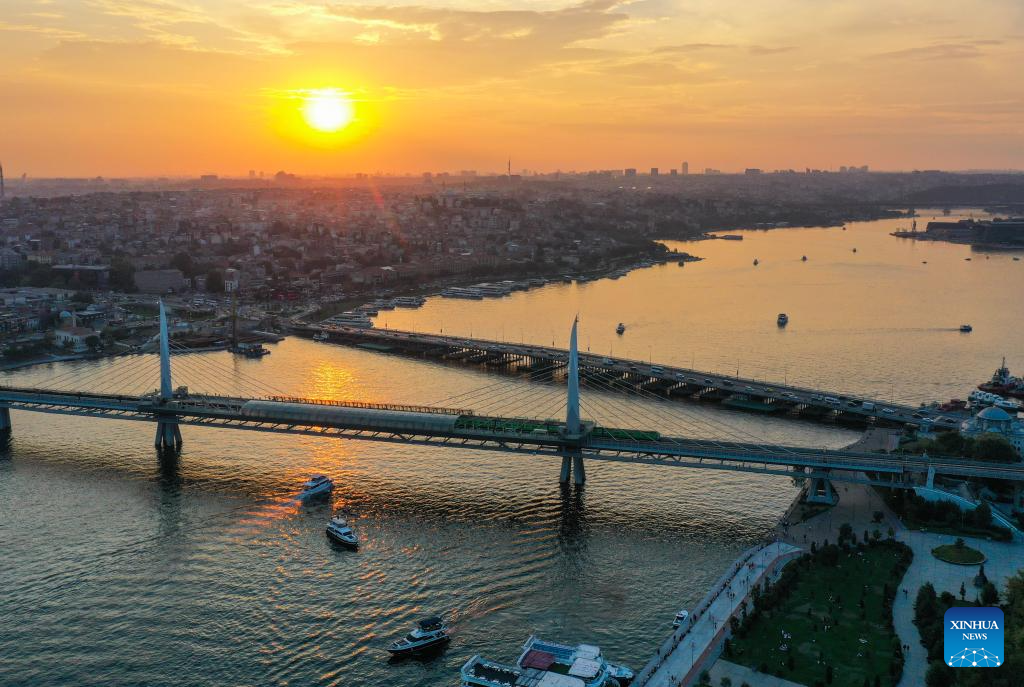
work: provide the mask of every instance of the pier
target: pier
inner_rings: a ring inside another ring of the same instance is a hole
[[[785,564],[802,554],[802,549],[783,542],[775,542],[752,548],[742,554],[725,574],[718,580],[705,597],[690,613],[686,623],[676,630],[659,646],[654,655],[636,677],[633,687],[685,687],[691,684],[716,656],[719,645],[730,630],[729,620],[738,615],[751,590],[774,579]]]

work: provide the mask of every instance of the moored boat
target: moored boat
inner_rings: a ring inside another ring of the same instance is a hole
[[[587,644],[573,646],[555,643],[531,636],[524,645],[521,653],[515,664],[505,664],[474,656],[464,664],[460,672],[463,687],[507,687],[511,685],[528,685],[532,687],[624,687],[634,680],[634,672],[626,666],[609,663],[602,655],[599,647]]]

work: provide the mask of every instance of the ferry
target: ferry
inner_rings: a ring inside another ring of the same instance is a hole
[[[260,358],[271,353],[270,351],[261,344],[257,343],[239,343],[231,347],[230,352],[250,358]]]
[[[616,330],[615,330],[617,334],[622,335],[624,332],[626,328],[624,324],[621,322],[617,324]]]
[[[333,480],[327,476],[321,475],[312,475],[303,485],[298,498],[303,499],[328,493],[333,489]]]
[[[394,298],[394,304],[398,307],[402,307],[417,308],[423,306],[427,302],[425,298],[417,296],[402,296]]]
[[[788,323],[789,319],[787,313],[779,313],[777,317],[777,325],[780,327],[785,327]]]
[[[332,541],[352,549],[358,549],[358,539],[355,533],[344,518],[340,516],[334,516],[326,528],[326,534]]]
[[[447,626],[441,616],[433,616],[419,621],[416,627],[405,637],[392,643],[387,649],[392,655],[398,656],[419,654],[430,650],[439,648],[447,644],[450,640]]]
[[[373,328],[373,322],[366,313],[353,311],[346,311],[325,320],[325,323],[344,327],[363,328]]]
[[[687,622],[689,616],[688,611],[684,609],[679,611],[676,615],[674,619],[672,624],[673,628],[678,628]]]
[[[970,324],[961,324],[959,328],[959,331],[963,333],[967,333],[972,332],[973,328]]]
[[[603,658],[599,647],[587,644],[570,646],[547,641],[531,636],[523,646],[522,652],[515,664],[504,664],[475,655],[462,666],[460,673],[463,687],[627,687],[634,678],[634,672],[627,667],[610,663]]]
[[[1017,413],[1021,411],[1022,407],[1018,401],[1005,398],[997,394],[979,390],[975,390],[970,393],[968,398],[972,406],[977,407],[995,406],[1011,413]]]

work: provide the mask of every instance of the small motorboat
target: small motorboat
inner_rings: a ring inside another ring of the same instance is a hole
[[[344,518],[340,516],[334,516],[326,528],[326,534],[332,541],[352,549],[358,549],[358,538],[355,533]]]
[[[779,313],[777,320],[777,325],[780,327],[785,327],[788,323],[789,319],[787,313]]]
[[[393,655],[397,656],[417,654],[446,645],[450,640],[447,626],[441,616],[433,616],[419,621],[414,629],[405,637],[392,643],[387,650]]]
[[[853,253],[857,253],[857,249],[855,246],[852,250]]]
[[[626,328],[624,324],[620,322],[617,326],[615,332],[620,335],[623,334]]]
[[[968,257],[963,259],[966,261],[970,261],[973,259],[969,257]]]
[[[624,687],[628,685],[634,680],[635,676],[634,672],[629,667],[607,663],[609,671],[612,678]]]
[[[968,333],[973,331],[973,327],[969,324],[963,324],[959,326],[959,331],[964,333]]]
[[[755,258],[753,261],[753,265],[755,266],[759,265],[759,260]]]
[[[1021,259],[1018,257],[1013,257],[1012,260],[1014,261],[1018,261]]]
[[[333,480],[327,476],[321,475],[313,475],[304,483],[299,498],[304,499],[328,493],[333,489]]]
[[[678,628],[687,622],[689,614],[687,610],[683,609],[676,614],[672,624],[673,628]]]
[[[806,262],[808,259],[806,255],[803,255],[801,259],[801,261]]]

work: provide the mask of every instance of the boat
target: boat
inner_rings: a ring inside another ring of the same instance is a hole
[[[1019,413],[1022,407],[1020,402],[1012,399],[1008,399],[994,393],[987,392],[980,390],[975,390],[970,393],[968,398],[972,407],[979,408],[994,406],[1011,413]]]
[[[1013,257],[1012,260],[1014,261],[1018,261],[1021,259],[1018,257]]]
[[[602,655],[599,647],[587,644],[572,646],[552,642],[531,636],[523,646],[522,652],[514,664],[504,664],[475,655],[462,666],[460,673],[463,687],[625,687],[631,683],[636,675],[626,666],[609,663]]]
[[[676,615],[673,621],[672,625],[675,629],[687,622],[689,616],[688,611],[684,609],[679,611]]]
[[[1019,378],[1011,375],[1004,357],[1001,367],[996,370],[990,381],[979,385],[977,389],[1002,396],[1007,396],[1017,398],[1024,398],[1024,379]]]
[[[322,342],[328,340],[330,335],[325,331],[320,331],[312,336],[314,341]]]
[[[235,354],[244,356],[248,358],[259,358],[270,354],[270,350],[266,348],[261,344],[257,343],[239,343],[230,347],[230,351]]]
[[[626,328],[624,324],[620,322],[617,326],[616,329],[616,333],[620,335],[623,334]]]
[[[753,265],[755,266],[759,265],[759,260],[755,258],[753,261]]]
[[[806,255],[803,255],[801,259],[801,261],[806,262],[808,259]]]
[[[852,250],[853,253],[857,253],[857,249],[855,246]]]
[[[721,235],[718,235],[719,238],[725,240],[739,241],[743,240],[743,235],[735,234],[725,234]]]
[[[328,493],[333,489],[333,480],[327,476],[321,475],[312,475],[303,485],[298,498],[303,499]]]
[[[326,528],[326,534],[332,541],[352,549],[358,549],[358,539],[356,535],[345,519],[340,516],[333,516]]]
[[[780,327],[785,327],[788,323],[789,319],[787,313],[779,313],[777,319],[777,325]]]
[[[969,324],[961,324],[959,328],[959,331],[964,333],[968,333],[972,331],[973,327]]]
[[[416,627],[405,637],[392,643],[387,649],[392,655],[398,656],[419,654],[430,650],[439,648],[447,644],[450,640],[447,626],[441,616],[433,616],[419,621]]]

